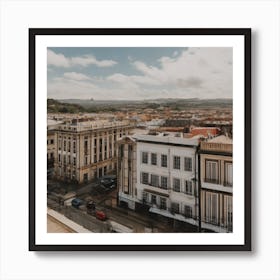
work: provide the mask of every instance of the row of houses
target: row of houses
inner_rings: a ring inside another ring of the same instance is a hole
[[[233,181],[232,160],[232,140],[224,135],[202,142],[197,139],[188,139],[181,137],[175,137],[165,133],[156,135],[136,135],[124,137],[118,143],[118,163],[117,167],[118,187],[118,199],[120,204],[137,211],[145,206],[151,212],[197,226],[199,230],[206,229],[217,232],[232,232],[232,185]]]
[[[49,124],[47,143],[48,168],[52,171],[52,178],[66,182],[85,183],[111,173],[117,173],[118,183],[118,203],[136,211],[144,208],[151,212],[196,226],[200,229],[207,229],[218,232],[232,232],[232,183],[233,179],[232,166],[232,140],[225,136],[214,137],[209,140],[201,141],[197,138],[185,138],[183,133],[162,132],[151,135],[146,135],[139,131],[135,134],[134,126],[128,121],[115,122],[101,121],[96,122],[90,121],[73,120],[66,123]]]

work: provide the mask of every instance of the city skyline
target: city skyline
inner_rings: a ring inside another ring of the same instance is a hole
[[[196,98],[205,99],[232,98],[232,48],[168,48],[164,47],[152,48],[68,48],[48,48],[48,98],[61,99],[85,99],[106,100],[135,100],[165,98]]]

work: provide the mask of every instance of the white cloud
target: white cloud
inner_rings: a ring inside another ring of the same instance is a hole
[[[47,61],[48,65],[52,65],[56,67],[70,67],[70,63],[69,59],[68,59],[62,54],[57,54],[54,52],[50,50],[48,50],[47,53]]]
[[[190,48],[183,52],[177,58],[163,57],[158,60],[160,63],[160,67],[149,66],[143,62],[139,61],[132,62],[133,66],[143,75],[133,76],[133,81],[137,83],[142,83],[158,85],[159,83],[163,87],[170,86],[178,89],[183,88],[186,90],[192,90],[194,96],[198,95],[207,98],[214,98],[217,96],[221,96],[231,98],[232,96],[232,48]]]
[[[162,57],[158,60],[159,66],[151,66],[141,61],[133,61],[130,57],[129,62],[136,69],[139,74],[130,75],[126,75],[120,72],[112,74],[109,76],[95,77],[91,77],[81,73],[73,72],[65,72],[62,78],[51,79],[48,83],[48,96],[56,98],[83,98],[106,99],[129,99],[170,98],[232,98],[232,48],[190,48],[170,57]],[[101,61],[97,62],[95,58],[88,56],[71,58],[70,64],[85,66],[96,63],[100,65]],[[60,57],[59,65],[69,65]],[[103,60],[103,65],[109,65],[109,60]]]
[[[127,88],[134,89],[138,88],[138,86],[133,80],[131,77],[131,76],[124,75],[119,73],[117,73],[107,77],[107,81],[113,82],[118,84],[119,87],[123,88]]]
[[[86,75],[82,74],[83,73],[71,72],[65,72],[63,76],[68,79],[77,80],[77,81],[86,80],[91,80],[91,78]]]
[[[134,89],[140,86],[145,89],[152,86],[164,89],[168,88],[169,92],[177,93],[181,96],[207,98],[214,98],[223,97],[232,98],[232,48],[190,48],[183,52],[177,57],[162,57],[158,60],[160,67],[150,66],[141,61],[131,61],[131,63],[140,75],[125,75],[121,73],[116,73],[107,77],[107,81],[118,83],[120,87]]]
[[[66,57],[62,54],[58,54],[53,51],[49,49],[47,52],[48,64],[57,67],[62,67],[67,68],[75,66],[81,66],[86,67],[90,65],[95,65],[98,67],[111,67],[117,64],[117,62],[112,60],[97,60],[94,56],[90,55],[86,55],[78,57]]]
[[[92,93],[98,89],[98,88],[93,82],[86,80],[79,80],[62,77],[58,78],[56,78],[49,81],[48,82],[48,97],[51,98],[86,98],[92,94]]]
[[[73,65],[80,65],[86,67],[89,65],[95,65],[99,67],[109,67],[113,66],[118,63],[117,62],[112,60],[97,60],[94,56],[88,55],[84,55],[86,56],[79,57],[75,57],[71,58],[71,61]]]
[[[133,85],[133,87],[137,87],[137,84],[148,85],[160,85],[160,83],[158,81],[147,76],[128,75],[125,75],[120,73],[116,73],[112,75],[107,77],[107,80],[110,81],[121,84],[121,85],[128,84]]]

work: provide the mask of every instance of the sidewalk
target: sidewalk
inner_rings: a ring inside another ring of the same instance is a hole
[[[63,215],[53,210],[48,208],[47,210],[47,214],[52,217],[56,220],[65,225],[76,233],[92,233],[92,232],[88,230],[76,223],[69,219]]]

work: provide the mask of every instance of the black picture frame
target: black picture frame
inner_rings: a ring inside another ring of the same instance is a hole
[[[71,28],[67,29],[61,28],[30,28],[29,31],[29,250],[32,251],[251,251],[251,153],[251,28],[192,28],[188,29],[184,28],[180,29],[113,29],[83,29]],[[135,35],[140,36],[144,35],[155,36],[161,35],[194,36],[225,36],[229,35],[244,36],[244,102],[245,106],[244,111],[244,160],[245,164],[244,177],[244,244],[240,244],[236,245],[232,244],[220,245],[206,244],[184,244],[176,245],[172,244],[148,245],[133,244],[128,245],[122,244],[110,245],[100,244],[89,244],[85,245],[73,244],[64,245],[50,244],[36,244],[36,187],[35,183],[37,162],[35,150],[36,144],[35,134],[36,122],[36,62],[35,58],[36,46],[36,37],[42,35],[46,36],[51,35],[59,36],[74,35],[80,35],[91,36],[100,35],[104,36],[111,35]]]

